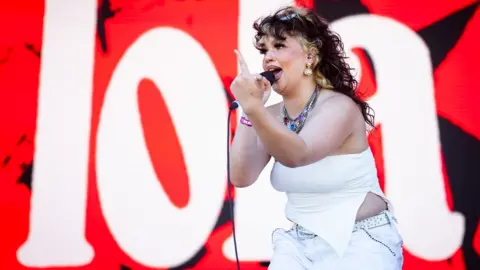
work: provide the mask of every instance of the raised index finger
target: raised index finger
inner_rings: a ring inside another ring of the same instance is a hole
[[[237,55],[237,59],[240,67],[241,72],[243,73],[250,74],[250,72],[246,62],[241,53],[237,50],[235,50],[235,54]]]

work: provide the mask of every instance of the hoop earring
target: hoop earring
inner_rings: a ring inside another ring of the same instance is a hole
[[[304,70],[304,75],[309,76],[310,76],[314,73],[313,72],[311,68],[311,64],[307,64],[305,69]]]

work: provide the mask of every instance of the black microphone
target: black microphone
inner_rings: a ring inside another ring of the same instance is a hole
[[[275,81],[275,76],[273,72],[271,71],[266,71],[259,74],[261,75],[267,79],[270,83],[270,85],[273,85]]]
[[[273,85],[275,81],[275,77],[273,73],[274,72],[269,71],[265,71],[259,74],[269,81],[270,85]],[[238,108],[239,106],[239,105],[238,101],[233,101],[231,105],[230,106],[230,110],[234,110]]]

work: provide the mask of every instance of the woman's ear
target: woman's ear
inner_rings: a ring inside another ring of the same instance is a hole
[[[311,65],[312,67],[316,67],[319,64],[320,60],[317,49],[313,47],[311,47],[308,49],[307,58],[307,63]]]

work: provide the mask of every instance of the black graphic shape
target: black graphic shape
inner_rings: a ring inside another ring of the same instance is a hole
[[[464,31],[466,26],[472,17],[479,4],[475,3],[444,18],[418,31],[418,33],[426,43],[431,53],[431,59],[433,67],[436,68],[444,60],[447,55],[454,47],[460,39]]]
[[[446,119],[439,117],[439,124],[441,145],[453,200],[454,210],[461,212],[465,216],[466,222],[465,233],[463,241],[462,248],[465,264],[467,270],[475,270],[480,269],[480,257],[475,251],[473,245],[474,235],[478,225],[480,214],[480,148],[480,141],[453,124]]]
[[[107,20],[113,18],[121,9],[119,8],[112,10],[110,0],[102,0],[101,4],[98,9],[97,16],[97,35],[99,39],[102,51],[105,53],[108,51],[108,47],[106,35],[106,29],[105,24]]]

